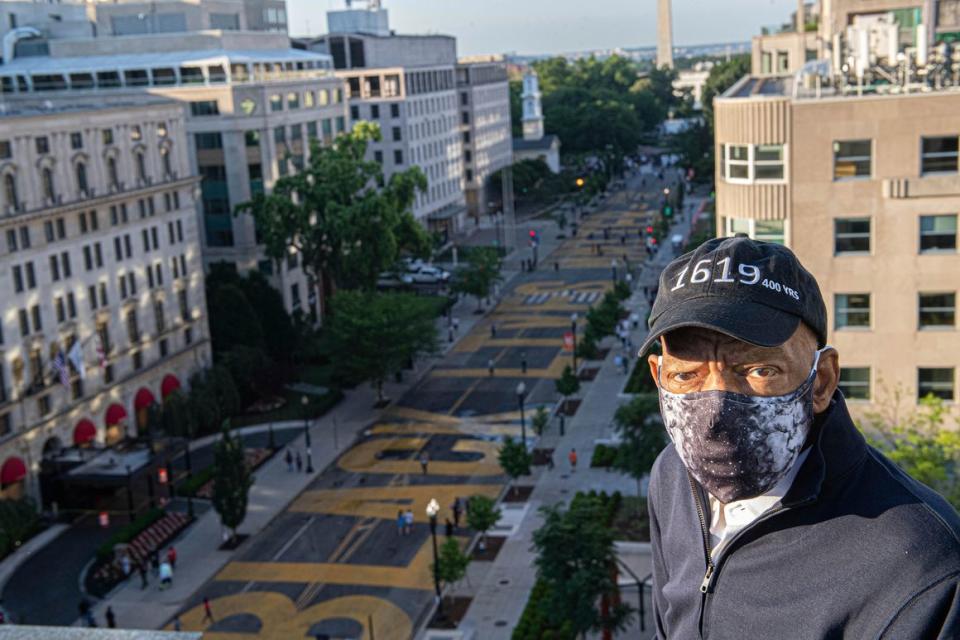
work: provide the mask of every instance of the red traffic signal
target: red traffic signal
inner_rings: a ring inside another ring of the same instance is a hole
[[[646,229],[646,231],[648,234],[652,234],[654,229],[653,228],[652,226],[648,226]]]
[[[168,473],[166,467],[162,467],[158,469],[158,480],[159,484],[163,485],[167,484],[168,480]]]
[[[530,229],[529,232],[529,237],[532,239],[536,239],[537,235],[537,234],[536,230]]]

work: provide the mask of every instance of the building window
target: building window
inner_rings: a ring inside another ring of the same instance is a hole
[[[383,163],[383,152],[379,150],[375,150],[377,151],[374,151],[374,159],[377,163],[382,165]]]
[[[919,329],[940,328],[955,328],[956,312],[956,293],[920,293],[918,297],[919,323]]]
[[[392,135],[393,141],[397,142],[402,140],[402,132],[401,127],[392,127]]]
[[[948,252],[955,252],[957,247],[957,214],[949,215],[930,215],[920,216],[920,253]]]
[[[208,132],[206,133],[199,133],[195,134],[195,143],[198,150],[222,149],[222,137],[220,132]]]
[[[291,92],[287,94],[287,107],[289,110],[300,109],[300,101],[299,94],[295,92]]]
[[[727,180],[734,181],[738,180],[745,181],[750,181],[750,147],[746,145],[727,145]]]
[[[951,367],[944,368],[918,368],[918,401],[930,396],[951,402],[955,398],[954,389],[955,370]]]
[[[958,141],[960,141],[956,135],[946,137],[924,137],[920,140],[922,145],[921,162],[921,175],[952,173],[958,173]]]
[[[785,220],[757,220],[742,218],[728,218],[726,222],[726,234],[731,237],[738,233],[744,233],[755,240],[780,244],[785,244],[786,232]]]
[[[4,175],[4,192],[6,206],[15,210],[19,210],[19,204],[17,192],[16,178],[11,172]]]
[[[86,194],[89,190],[87,177],[86,166],[84,162],[77,162],[75,169],[75,173],[78,191],[82,194]]]
[[[370,106],[370,113],[371,119],[375,120],[380,118],[380,109],[379,105],[375,104]]]
[[[398,150],[394,150],[394,163],[398,165],[402,165],[404,161],[403,160],[403,154],[402,150],[396,149]]]
[[[870,400],[871,395],[870,380],[870,367],[842,367],[840,374],[839,387],[844,396],[848,400]]]
[[[115,158],[111,157],[107,158],[108,181],[110,187],[116,190],[120,188],[119,183],[117,166]]]
[[[190,102],[191,116],[210,116],[219,115],[218,101],[214,100],[205,100],[203,101],[194,101]]]
[[[50,168],[44,168],[42,171],[42,187],[45,200],[49,202],[54,201],[56,196],[53,172]]]
[[[245,147],[258,147],[260,144],[260,132],[256,130],[249,130],[245,132]]]
[[[37,154],[43,155],[49,153],[49,142],[47,136],[41,136],[36,138],[35,137],[35,142],[36,150]]]
[[[282,111],[283,107],[283,97],[279,94],[272,94],[270,97],[270,110],[273,112]]]
[[[396,103],[392,103],[390,106],[391,118],[400,118],[400,106]]]
[[[861,254],[870,252],[871,232],[871,223],[870,218],[844,218],[834,220],[835,238],[835,255],[856,253]]]
[[[862,178],[870,178],[872,169],[872,140],[865,140],[835,141],[833,145],[834,151],[834,180],[842,180]]]
[[[189,322],[190,318],[187,294],[186,289],[181,289],[178,293],[178,301],[181,319],[185,322]]]
[[[359,106],[355,105],[351,105],[350,110],[351,108],[351,118],[354,122],[360,120]]]
[[[144,153],[134,153],[137,178],[140,184],[146,183],[147,178],[146,173],[145,158]]]
[[[870,328],[870,294],[865,293],[861,294],[835,294],[835,329],[852,328]]]
[[[80,132],[73,132],[70,134],[71,148],[73,150],[79,150],[83,148],[83,134]]]
[[[111,129],[102,129],[102,143],[105,145],[112,145],[114,141],[113,130]]]
[[[784,178],[784,166],[783,145],[757,145],[754,149],[754,180],[759,182],[768,181],[782,181]]]

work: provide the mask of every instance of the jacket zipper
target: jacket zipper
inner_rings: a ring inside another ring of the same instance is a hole
[[[706,572],[700,589],[703,594],[707,594],[710,581],[714,571],[714,565],[710,551],[711,548],[708,529],[703,508],[696,487],[694,480],[688,471],[688,479],[696,508],[701,530],[706,568]]]

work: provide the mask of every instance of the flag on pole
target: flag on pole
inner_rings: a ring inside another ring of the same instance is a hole
[[[101,368],[105,368],[106,364],[105,351],[103,343],[102,338],[98,333],[96,339],[96,348],[99,364]]]
[[[82,348],[79,340],[74,342],[74,343],[69,352],[68,357],[75,370],[76,370],[82,380],[84,380],[86,376],[85,365]]]
[[[65,386],[69,386],[69,371],[67,366],[65,357],[62,350],[57,352],[57,354],[52,363],[55,371],[58,374],[61,384]]]

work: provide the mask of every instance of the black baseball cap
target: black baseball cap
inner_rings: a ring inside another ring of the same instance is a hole
[[[819,349],[826,345],[827,317],[825,305],[817,282],[791,251],[782,245],[756,241],[746,237],[712,239],[670,263],[660,275],[659,290],[650,315],[648,336],[640,349],[640,356],[662,335],[681,327],[699,327],[713,330],[752,344],[769,347],[779,346],[791,337],[802,320],[817,335]]]

